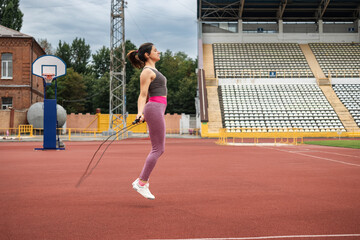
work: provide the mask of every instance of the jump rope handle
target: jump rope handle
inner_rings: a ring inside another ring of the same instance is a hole
[[[138,119],[134,119],[136,120],[132,122],[133,125],[139,123],[140,122],[140,118],[136,118]],[[143,123],[146,121],[144,120],[141,122]]]

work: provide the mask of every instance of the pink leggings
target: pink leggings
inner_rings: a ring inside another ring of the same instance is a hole
[[[149,134],[152,146],[152,149],[147,157],[142,171],[140,175],[140,180],[148,181],[150,175],[152,171],[155,166],[158,159],[161,156],[165,149],[165,132],[166,134],[164,114],[166,109],[166,104],[161,103],[157,102],[149,102],[145,105],[144,112],[144,117],[146,122],[148,126]]]

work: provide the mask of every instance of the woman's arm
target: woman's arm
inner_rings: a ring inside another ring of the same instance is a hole
[[[138,99],[138,113],[136,119],[140,119],[140,122],[144,121],[144,118],[143,113],[146,102],[147,101],[148,93],[149,86],[151,82],[156,76],[154,72],[149,69],[144,69],[141,74],[140,77],[140,93]]]

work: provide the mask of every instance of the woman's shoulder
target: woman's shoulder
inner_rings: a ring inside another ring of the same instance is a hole
[[[150,76],[151,78],[155,78],[153,77],[156,76],[155,72],[150,68],[145,67],[144,69],[143,67],[143,69],[140,76],[145,76],[143,77]]]
[[[156,72],[157,72],[159,71],[155,68],[147,66],[145,66],[143,67],[143,71],[146,70]]]
[[[147,67],[145,67],[142,69],[142,73],[154,73],[154,72],[151,68]]]

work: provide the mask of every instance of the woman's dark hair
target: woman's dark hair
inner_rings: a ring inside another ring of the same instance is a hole
[[[145,56],[145,53],[147,53],[150,55],[152,49],[153,43],[145,43],[141,45],[138,50],[134,50],[130,51],[127,55],[127,57],[132,65],[137,68],[139,68],[139,69],[144,67],[147,60]]]

